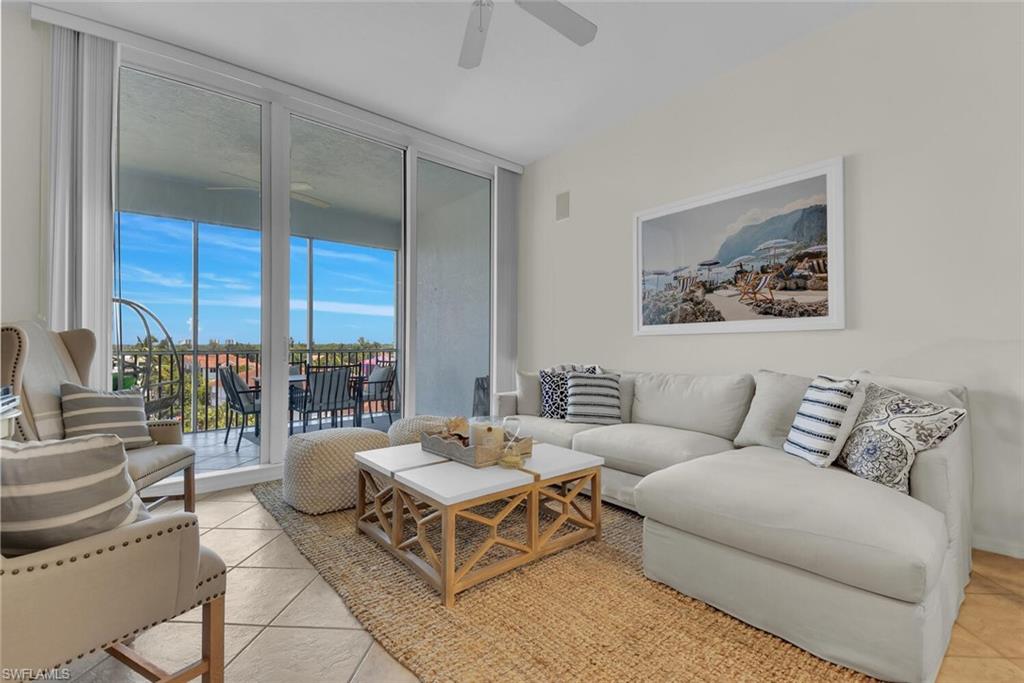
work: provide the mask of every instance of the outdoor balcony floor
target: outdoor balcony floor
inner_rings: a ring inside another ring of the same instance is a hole
[[[242,439],[238,452],[234,451],[238,433],[237,428],[233,428],[225,444],[226,429],[204,432],[183,434],[183,444],[192,447],[196,453],[196,472],[200,473],[225,470],[256,465],[260,462],[260,446],[247,438]],[[363,417],[363,427],[386,432],[390,424],[387,413],[374,413],[372,421],[368,412]],[[310,420],[309,431],[317,431],[320,423],[316,420]],[[302,421],[297,421],[293,423],[295,433],[302,433]],[[346,417],[340,426],[352,427],[352,417]],[[246,437],[254,434],[253,427],[249,426],[245,430]],[[329,419],[325,418],[323,424],[324,429],[330,428]],[[394,413],[392,419],[398,419],[401,415]]]

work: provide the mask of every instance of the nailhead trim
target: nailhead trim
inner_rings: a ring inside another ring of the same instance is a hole
[[[168,534],[173,533],[177,529],[179,530],[199,525],[197,520],[180,524],[175,527],[170,527],[166,530]],[[88,559],[94,555],[98,556],[104,553],[104,548],[99,548],[94,553],[86,552],[81,555],[81,559]],[[79,556],[70,556],[67,560],[73,563],[77,562]],[[49,563],[44,563],[38,566],[39,570],[44,570],[49,567]],[[25,567],[27,572],[32,572],[36,568],[35,564]],[[111,553],[116,550],[116,545],[109,545],[106,550]],[[63,566],[65,560],[59,559],[54,563],[58,566]],[[12,569],[10,575],[19,575],[20,569]],[[129,547],[129,541],[123,541],[121,547]],[[135,543],[141,543],[143,538],[139,537],[135,539]],[[154,538],[154,534],[148,534],[146,537],[147,540]],[[161,536],[165,533],[162,530],[157,532],[156,536]],[[0,575],[4,575],[6,570],[0,569]]]
[[[99,649],[106,649],[141,632],[173,619],[199,606],[226,595],[226,591],[222,591],[197,602],[176,614],[135,630],[130,634],[126,634],[121,637],[105,643],[91,649],[86,653],[79,654],[71,659],[49,668],[54,669],[69,665],[76,659],[81,659],[87,654],[93,654]]]
[[[87,654],[93,654],[98,649],[105,649],[140,632],[156,626],[187,612],[194,608],[225,595],[226,590],[197,602],[184,610],[170,617],[135,630],[130,634],[126,634],[119,638],[91,649],[86,653],[82,653],[73,658],[49,668],[53,669],[69,665],[76,659],[81,659]],[[168,534],[173,533],[174,530],[198,526],[198,520],[183,523],[167,529]],[[197,589],[203,585],[227,573],[227,568],[223,571],[201,582],[196,587]],[[11,575],[19,575],[20,569],[12,569]],[[63,566],[64,560],[60,559],[56,561],[56,566]],[[38,566],[42,570],[48,568],[48,563],[44,563]],[[86,559],[90,558],[91,553],[84,553],[81,558]],[[76,562],[77,556],[71,556],[68,561]],[[31,573],[35,566],[27,566],[26,570]],[[103,548],[96,550],[96,555],[103,554]],[[130,542],[124,541],[121,547],[127,547]],[[135,543],[141,543],[142,539],[140,537],[135,539]],[[154,534],[147,534],[146,539],[152,539]],[[116,550],[114,545],[107,547],[111,551]],[[157,536],[163,536],[163,531],[158,531]],[[5,575],[5,570],[0,569],[0,575]]]
[[[226,567],[223,571],[218,574],[213,575],[204,580],[199,582],[196,586],[196,589],[198,589],[205,584],[210,582],[222,576],[226,575],[227,571]]]
[[[22,366],[24,351],[24,332],[20,328],[13,326],[4,326],[0,331],[7,332],[12,332],[17,340],[17,346],[13,361],[11,365],[11,375],[5,383],[13,386],[17,371]],[[24,415],[15,419],[15,425],[23,441],[27,441],[28,437],[23,427]]]

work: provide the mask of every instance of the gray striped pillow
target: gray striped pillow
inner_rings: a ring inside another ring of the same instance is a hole
[[[121,441],[115,435],[103,434],[56,440],[24,442],[3,441],[0,448],[0,553],[8,557],[37,551],[97,534],[147,517],[126,468],[126,456]]]
[[[149,434],[142,392],[135,390],[103,392],[70,383],[62,383],[61,388],[61,404],[65,437],[71,437],[92,434],[113,434],[121,438],[126,450],[150,446],[153,442]]]
[[[803,458],[820,467],[828,467],[838,456],[842,445],[837,442],[859,381],[851,379],[835,379],[819,374],[808,387],[783,446],[785,452]]]
[[[594,374],[585,372],[568,372],[568,380],[566,422],[610,425],[621,423],[620,374],[606,372]]]

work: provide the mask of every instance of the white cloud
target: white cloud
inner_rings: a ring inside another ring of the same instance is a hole
[[[394,307],[390,305],[374,305],[335,301],[314,300],[314,311],[330,313],[388,317],[394,317]],[[306,310],[306,301],[302,299],[292,299],[289,306],[293,310]]]
[[[170,288],[191,288],[192,284],[190,280],[174,275],[167,275],[137,266],[122,266],[122,277],[131,280],[148,283]]]
[[[340,252],[322,248],[318,248],[314,246],[313,252],[315,257],[325,258],[380,265],[385,263],[384,259],[369,254],[357,252]],[[306,245],[291,244],[291,250],[292,254],[305,255],[307,250]]]

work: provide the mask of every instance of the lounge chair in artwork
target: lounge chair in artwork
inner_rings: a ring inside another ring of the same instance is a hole
[[[778,272],[768,274],[756,276],[739,285],[740,291],[739,302],[748,301],[753,302],[762,301],[774,301],[774,297],[771,286]]]
[[[697,284],[699,278],[695,275],[691,275],[689,276],[679,277],[677,281],[678,291],[681,293],[686,293]]]
[[[820,257],[807,257],[797,267],[796,272],[804,274],[815,275],[827,275],[828,270],[827,266],[828,258]]]

